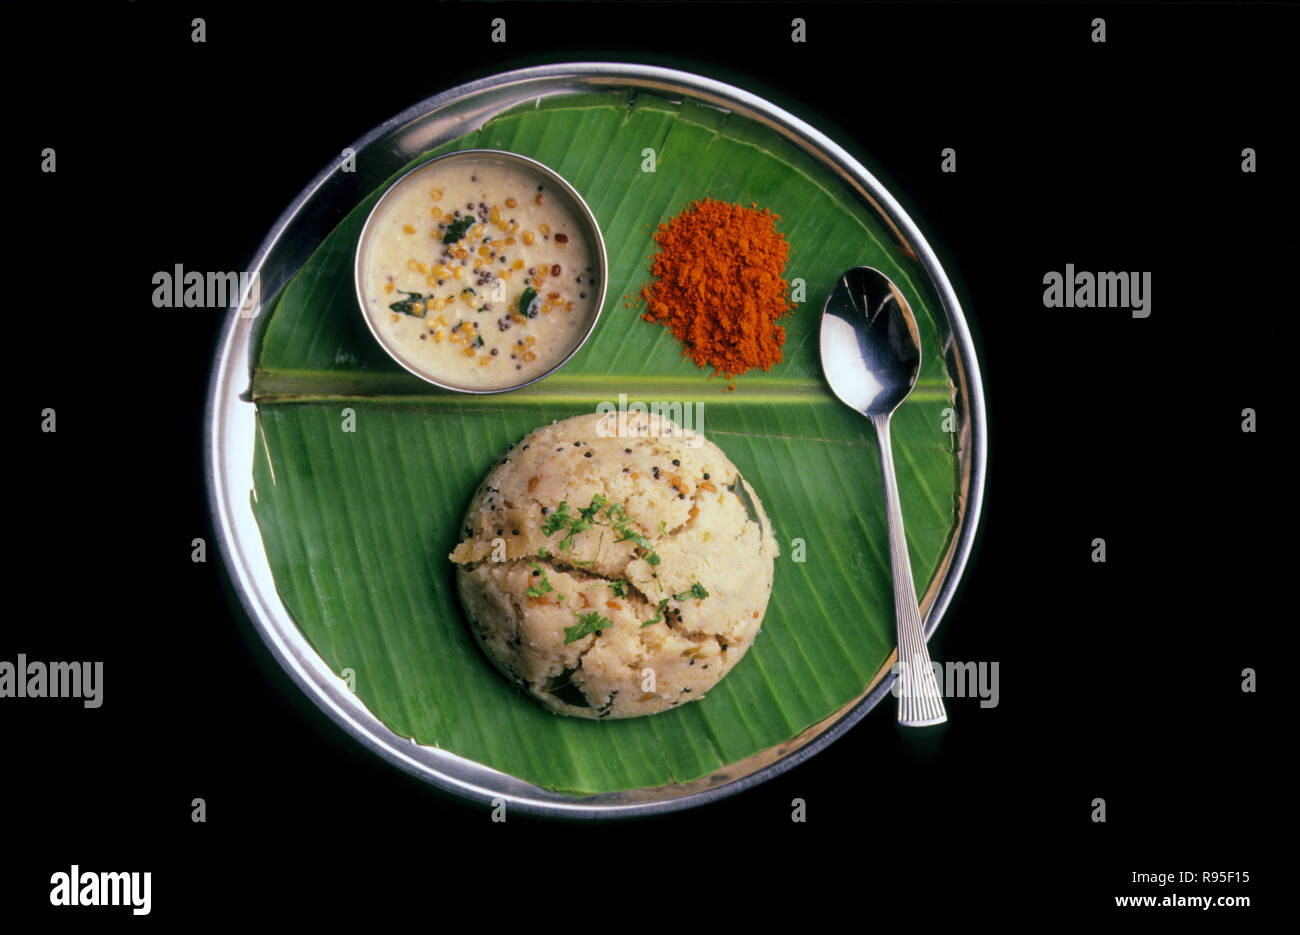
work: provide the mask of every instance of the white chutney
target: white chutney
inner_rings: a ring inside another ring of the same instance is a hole
[[[569,197],[550,180],[525,165],[469,156],[434,161],[402,178],[381,200],[369,222],[360,278],[364,308],[383,344],[410,368],[441,385],[476,390],[502,389],[525,383],[552,370],[584,340],[601,293],[596,257],[582,218],[576,215]]]

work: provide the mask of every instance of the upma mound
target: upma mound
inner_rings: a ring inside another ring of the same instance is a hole
[[[760,501],[719,447],[657,414],[596,413],[544,425],[508,449],[487,474],[473,498],[461,528],[463,539],[452,553],[460,596],[475,638],[492,663],[516,685],[556,713],[591,718],[641,716],[700,699],[736,665],[757,636],[770,594],[777,546]]]

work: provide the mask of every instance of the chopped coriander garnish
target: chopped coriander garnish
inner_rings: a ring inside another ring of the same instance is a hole
[[[476,346],[480,347],[484,345],[484,339],[481,335],[477,337],[475,345]]]
[[[612,625],[613,622],[594,611],[585,615],[574,613],[579,622],[574,626],[565,628],[566,644],[577,640],[583,637],[600,631]]]
[[[699,582],[693,584],[689,590],[675,594],[674,599],[678,601],[683,601],[690,598],[702,599],[708,597],[708,592]]]
[[[559,543],[560,551],[568,551],[572,548],[574,536],[579,533],[592,529],[594,524],[586,518],[586,511],[581,511],[584,516],[575,516],[570,512],[566,501],[561,501],[560,505],[544,521],[541,528],[544,535],[550,536],[564,529],[568,533]]]
[[[632,541],[641,548],[648,549],[650,548],[649,540],[639,533],[626,527],[626,522],[619,524],[615,524],[615,528],[620,534],[620,538],[616,540],[617,542],[628,541]]]
[[[546,571],[536,562],[530,562],[529,566],[533,571],[533,577],[540,577],[540,581],[537,585],[526,588],[526,595],[531,598],[541,598],[546,594],[555,590],[549,582]]]
[[[661,562],[658,554],[652,550],[651,545],[648,539],[634,530],[629,528],[631,518],[621,506],[615,506],[607,510],[606,514],[610,519],[615,530],[619,533],[619,537],[615,542],[632,541],[645,552],[646,561],[652,565],[657,565]],[[615,511],[620,518],[616,520],[614,519]]]
[[[578,511],[584,521],[591,522],[593,518],[608,502],[606,498],[598,493],[593,495],[592,500],[588,507],[582,508]]]
[[[541,525],[541,530],[544,535],[550,536],[566,526],[569,519],[567,501],[561,501],[557,508],[550,513]]]
[[[467,287],[461,290],[463,294],[477,295],[476,291],[471,287]]]
[[[580,508],[577,516],[570,512],[566,501],[562,501],[554,511],[549,514],[540,527],[544,535],[550,536],[562,530],[568,533],[559,543],[560,551],[571,550],[574,536],[600,525],[611,525],[620,534],[616,542],[632,541],[645,552],[646,561],[653,565],[660,565],[660,557],[653,551],[647,538],[629,526],[631,519],[620,504],[611,504],[603,495],[596,493],[587,507]],[[603,514],[609,523],[600,523],[597,517]]]
[[[446,232],[442,241],[444,245],[449,245],[454,244],[464,237],[470,227],[474,224],[475,220],[474,216],[467,215],[449,223]]]
[[[627,598],[630,594],[631,583],[624,579],[616,579],[610,582],[611,589],[615,597]]]
[[[642,628],[652,625],[661,621],[663,617],[663,613],[669,600],[665,598],[658,602],[656,613],[654,617],[641,623]]]

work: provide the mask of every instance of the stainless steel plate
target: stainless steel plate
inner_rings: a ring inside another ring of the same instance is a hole
[[[940,341],[956,390],[960,456],[959,518],[952,542],[931,587],[920,601],[930,637],[952,597],[969,555],[981,508],[986,456],[986,419],[979,371],[970,335],[956,295],[928,243],[896,201],[863,166],[821,132],[757,96],[718,81],[671,69],[607,63],[577,63],[545,66],[504,73],[455,88],[409,108],[351,145],[357,171],[341,172],[345,156],[316,176],[279,218],[255,255],[251,268],[258,273],[258,293],[230,310],[214,367],[208,404],[207,473],[211,503],[224,557],[248,614],[278,661],[309,697],[354,737],[388,761],[444,789],[488,804],[498,799],[526,812],[573,817],[612,817],[673,811],[712,801],[757,784],[811,757],[854,725],[888,693],[893,681],[888,660],[862,695],[791,740],[689,783],[595,795],[572,795],[548,790],[450,753],[397,736],[364,706],[311,647],[278,595],[250,501],[256,428],[254,404],[249,401],[254,335],[264,304],[294,275],[345,213],[416,156],[481,127],[488,119],[520,103],[559,94],[636,89],[729,110],[767,126],[833,173],[895,236],[898,248],[928,280],[941,302]]]

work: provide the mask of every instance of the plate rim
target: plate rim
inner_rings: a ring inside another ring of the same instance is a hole
[[[823,750],[860,721],[893,688],[894,674],[884,675],[892,655],[862,694],[789,740],[678,787],[685,791],[670,797],[636,802],[623,793],[569,794],[550,790],[443,750],[397,735],[366,708],[309,644],[276,591],[259,531],[252,549],[248,540],[253,459],[260,430],[227,436],[230,425],[258,426],[250,394],[252,337],[264,306],[248,308],[249,296],[241,295],[229,310],[218,342],[206,405],[204,459],[209,504],[222,558],[247,616],[279,664],[309,698],[352,737],[395,766],[443,790],[489,805],[502,801],[522,812],[546,817],[619,818],[683,810],[733,795],[785,772]],[[576,81],[575,89],[637,87],[653,92],[686,95],[766,124],[802,152],[829,163],[892,228],[896,237],[913,250],[943,308],[961,372],[953,378],[964,404],[960,469],[966,477],[964,501],[953,540],[922,602],[929,602],[924,627],[927,640],[933,635],[961,580],[978,530],[987,468],[987,419],[979,364],[970,331],[952,285],[924,235],[884,185],[854,157],[815,127],[756,94],[715,79],[676,69],[630,63],[572,61],[500,72],[459,85],[416,103],[366,133],[344,151],[357,154],[405,126],[492,91]],[[281,213],[254,254],[250,269],[259,273],[287,230],[344,164],[341,158],[322,169]],[[735,778],[709,781],[751,760],[777,756]],[[525,93],[512,103],[482,114],[478,126],[512,106],[542,94]],[[788,753],[778,752],[801,738],[808,738]]]

